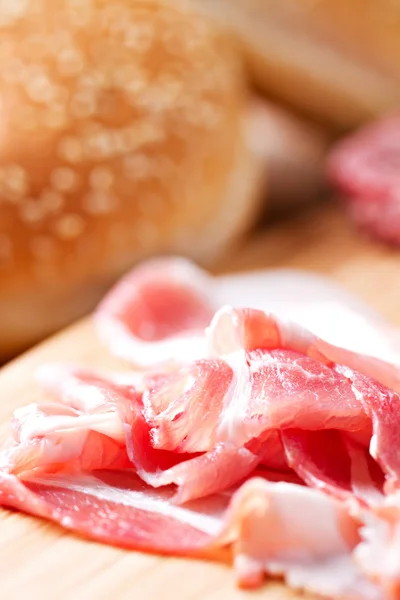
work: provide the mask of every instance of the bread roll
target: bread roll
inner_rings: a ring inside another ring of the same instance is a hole
[[[378,115],[397,108],[400,102],[400,3],[392,0],[197,0],[203,8],[233,30],[246,56],[255,81],[261,89],[313,116],[339,128],[350,128]]]
[[[150,255],[168,252],[182,253],[203,263],[220,255],[246,229],[260,205],[261,166],[251,145],[253,127],[247,88],[240,61],[229,40],[206,16],[200,16],[191,3],[177,0],[18,0],[0,3],[0,331],[0,357],[10,356],[90,310],[108,285],[136,261]]]

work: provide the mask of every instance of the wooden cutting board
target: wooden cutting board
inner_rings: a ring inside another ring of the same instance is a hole
[[[0,598],[7,600],[27,597],[31,600],[81,600],[135,599],[142,600],[231,600],[261,598],[268,600],[292,600],[305,597],[289,591],[280,583],[271,583],[255,594],[235,589],[233,573],[229,567],[200,561],[165,558],[120,550],[82,540],[49,523],[0,509]],[[338,207],[331,202],[258,232],[253,238],[221,267],[222,272],[264,267],[288,267],[305,268],[331,276],[350,290],[357,293],[395,323],[400,326],[400,252],[389,250],[364,238],[354,231]],[[109,356],[96,339],[90,320],[84,320],[36,348],[0,371],[0,423],[4,434],[13,409],[20,405],[39,400],[42,396],[33,379],[34,368],[44,362],[61,360],[76,361],[88,365],[121,367],[120,363]]]

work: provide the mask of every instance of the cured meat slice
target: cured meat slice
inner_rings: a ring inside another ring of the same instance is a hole
[[[125,441],[121,425],[112,416],[107,414],[90,416],[80,415],[75,411],[65,408],[61,411],[59,405],[46,404],[41,406],[32,405],[25,408],[23,416],[19,410],[14,417],[16,425],[14,432],[15,439],[1,454],[1,467],[23,478],[29,477],[31,472],[71,472],[90,471],[101,468],[117,469],[130,468],[131,464],[126,451]],[[107,430],[107,435],[101,432]],[[113,437],[108,436],[112,431]]]
[[[382,493],[384,480],[383,473],[369,455],[366,449],[346,437],[342,432],[335,430],[317,431],[288,430],[281,432],[282,438],[289,464],[298,475],[310,486],[324,491],[340,499],[345,500],[355,498],[368,506],[374,506],[382,503],[384,498]]]
[[[296,351],[315,359],[331,367],[335,364],[343,365],[374,379],[390,389],[395,390],[400,389],[399,366],[374,357],[354,352],[331,344],[317,337],[309,331],[294,323],[282,320],[274,315],[251,309],[234,309],[230,307],[224,307],[216,313],[208,331],[210,350],[218,355],[230,354],[241,349],[247,350],[266,349],[284,349]]]
[[[355,222],[366,230],[373,236],[398,245],[400,241],[400,204],[399,200],[400,180],[399,174],[400,140],[400,116],[389,117],[369,125],[337,144],[332,153],[328,162],[328,173],[333,184],[345,198],[349,207],[350,213]]]
[[[171,503],[172,491],[167,488],[155,491],[144,484],[135,474],[101,471],[94,476],[65,477],[46,476],[23,483],[14,476],[6,473],[0,473],[0,497],[2,503],[54,521],[69,529],[89,538],[123,547],[179,555],[199,555],[223,559],[229,556],[223,549],[228,545],[233,545],[238,582],[245,587],[255,587],[266,575],[282,575],[290,586],[335,598],[354,600],[383,600],[383,596],[377,587],[366,579],[352,558],[352,552],[359,542],[358,522],[351,517],[345,506],[315,490],[288,483],[273,483],[257,478],[248,481],[231,498],[230,494],[218,494],[182,507]]]
[[[256,309],[274,314],[280,318],[297,323],[328,342],[353,351],[364,353],[395,363],[400,363],[400,335],[370,308],[325,278],[308,273],[288,270],[266,271],[219,277],[211,277],[184,259],[174,257],[149,261],[129,274],[111,290],[96,312],[96,321],[101,336],[115,354],[134,363],[149,366],[171,359],[171,353],[177,360],[189,361],[204,357],[202,330],[206,327],[215,311],[225,305]],[[160,302],[160,298],[165,298],[165,303]]]
[[[345,375],[351,381],[355,394],[363,404],[367,413],[371,416],[373,424],[373,434],[370,446],[370,453],[379,463],[387,476],[387,481],[385,487],[388,492],[398,489],[400,484],[400,455],[398,450],[400,433],[399,428],[400,402],[400,396],[396,393],[362,374],[342,366],[336,366],[335,370]]]
[[[228,443],[219,444],[212,450],[202,455],[180,463],[154,476],[145,476],[144,479],[154,487],[164,486],[173,483],[178,486],[178,490],[173,499],[175,503],[180,504],[226,490],[241,482],[252,473],[260,461],[260,457],[245,448],[240,448]]]
[[[346,499],[352,496],[351,464],[348,450],[341,433],[335,430],[319,431],[313,432],[289,429],[280,433],[282,438],[289,464],[295,471],[309,486],[321,489],[341,499]]]
[[[201,360],[183,368],[178,372],[157,376],[147,382],[147,387],[143,395],[146,419],[151,426],[152,443],[155,448],[161,448],[178,452],[198,452],[210,450],[215,446],[216,430],[222,409],[224,399],[233,377],[233,372],[231,368],[224,360]]]
[[[174,492],[170,489],[159,490],[155,493],[132,472],[115,472],[99,471],[96,475],[62,476],[50,476],[33,479],[24,483],[13,475],[0,472],[0,497],[1,503],[56,522],[69,529],[89,538],[119,546],[129,548],[181,555],[193,554],[203,550],[217,534],[220,528],[221,518],[229,500],[223,496],[216,496],[189,507],[176,507],[169,501]]]
[[[286,473],[291,470],[288,467],[287,459],[279,430],[266,430],[259,436],[253,439],[244,446],[248,449],[261,457],[260,465],[276,472]]]
[[[298,327],[290,328],[287,324],[283,324],[274,317],[256,310],[237,310],[226,308],[217,313],[208,331],[211,351],[226,360],[233,370],[234,377],[226,395],[222,415],[218,426],[217,437],[219,441],[229,440],[241,446],[267,429],[280,429],[294,427],[312,430],[334,428],[357,432],[368,440],[370,433],[370,421],[361,403],[354,393],[348,379],[332,369],[330,361],[317,350],[315,337]]]
[[[297,428],[310,430],[334,428],[349,431],[369,431],[369,420],[364,411],[362,405],[355,397],[346,379],[322,363],[297,352],[289,350],[256,350],[246,354],[250,367],[252,391],[249,408],[250,418],[263,423],[266,428],[287,428],[296,424]]]
[[[128,547],[183,555],[202,554],[217,556],[228,546],[233,552],[240,585],[257,586],[266,575],[282,575],[290,586],[343,600],[385,600],[381,587],[397,598],[398,567],[371,566],[371,559],[384,542],[396,549],[400,508],[388,502],[396,497],[400,467],[397,451],[400,379],[396,365],[327,343],[309,330],[278,315],[251,308],[223,307],[212,316],[219,283],[185,262],[165,260],[147,264],[129,276],[104,302],[96,315],[100,328],[120,355],[147,368],[125,374],[100,372],[67,365],[43,369],[39,377],[54,399],[51,403],[26,407],[15,412],[10,442],[0,455],[0,503],[48,518],[94,539]]]
[[[271,483],[255,478],[243,485],[234,496],[229,510],[227,534],[232,534],[233,527],[235,566],[240,585],[247,587],[258,587],[265,574],[282,575],[289,586],[296,589],[305,589],[327,597],[348,599],[383,600],[382,592],[361,573],[351,555],[360,540],[357,521],[352,518],[344,504],[326,496],[320,491],[288,483]]]
[[[382,588],[385,598],[392,600],[398,599],[400,592],[400,563],[399,559],[400,547],[400,499],[397,493],[386,498],[384,503],[378,506],[372,511],[363,510],[360,516],[363,522],[360,532],[362,541],[355,550],[354,558],[364,572]]]
[[[205,290],[209,288],[208,276],[188,261],[176,258],[150,261],[134,270],[124,278],[103,301],[97,309],[96,318],[100,334],[107,342],[111,349],[116,355],[145,366],[170,361],[189,361],[204,356],[203,340],[203,330],[208,324],[214,311]]]
[[[86,471],[102,468],[126,468],[132,466],[126,450],[126,430],[133,418],[135,405],[139,399],[134,394],[129,402],[110,388],[97,386],[93,389],[91,384],[75,382],[74,393],[68,388],[70,404],[51,403],[41,404],[32,404],[15,411],[11,424],[11,437],[5,449],[1,454],[1,464],[12,472],[27,477],[29,472]],[[65,396],[63,392],[60,396],[65,400]]]

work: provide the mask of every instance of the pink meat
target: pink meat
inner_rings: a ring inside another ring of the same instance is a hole
[[[169,446],[160,448],[154,441],[151,426],[146,419],[140,395],[131,388],[122,387],[96,378],[89,372],[82,373],[65,371],[58,387],[53,384],[53,391],[64,404],[60,406],[55,420],[53,405],[31,405],[17,412],[13,419],[18,435],[14,435],[13,447],[7,452],[8,460],[12,465],[11,472],[22,473],[27,479],[29,470],[37,470],[39,465],[47,472],[57,472],[61,469],[69,473],[74,465],[75,471],[90,472],[96,469],[115,468],[134,468],[143,480],[155,487],[173,484],[179,487],[174,500],[181,503],[217,492],[230,487],[250,474],[260,461],[264,449],[261,444],[255,452],[226,443],[214,445],[209,441],[210,450],[200,455],[171,452]],[[196,419],[196,410],[191,411],[190,406],[185,409],[194,433],[202,427],[201,417]],[[201,393],[205,391],[203,385],[195,385],[198,395],[191,399],[201,407]],[[203,370],[196,370],[199,380],[203,383]],[[175,392],[178,401],[182,390],[179,385]],[[167,384],[171,397],[170,378],[168,376]],[[197,454],[205,449],[200,443]],[[205,415],[212,414],[203,406]],[[86,458],[92,457],[93,465]],[[98,385],[92,389],[95,379]],[[217,414],[221,407],[217,402]],[[170,421],[172,433],[174,421]],[[229,380],[224,385],[229,386]]]
[[[165,258],[149,261],[131,272],[109,292],[95,313],[95,320],[101,337],[116,355],[135,363],[147,367],[171,360],[172,354],[177,361],[188,362],[208,355],[204,343],[204,330],[212,316],[221,306],[228,305],[253,308],[276,315],[279,321],[296,323],[323,339],[340,347],[385,359],[389,362],[400,361],[400,335],[374,311],[327,279],[312,274],[286,270],[258,272],[220,277],[211,277],[189,262],[179,258]],[[161,304],[163,310],[147,310],[154,305],[152,290],[158,290],[154,303],[159,302],[160,297],[168,298],[168,303]],[[133,325],[142,318],[148,330],[154,331],[152,337]]]
[[[353,553],[360,541],[359,523],[349,513],[344,504],[333,499],[316,490],[288,483],[271,483],[255,478],[245,483],[234,496],[228,512],[227,538],[234,531],[235,542],[234,546],[235,566],[239,582],[243,587],[258,587],[266,574],[282,575],[289,586],[296,589],[306,589],[324,597],[339,598],[346,600],[384,600],[384,596],[378,586],[368,580],[353,559]]]
[[[225,546],[232,551],[240,585],[258,586],[266,574],[282,575],[290,586],[343,600],[385,600],[384,589],[395,599],[400,581],[400,568],[371,567],[371,557],[390,539],[389,530],[396,538],[400,513],[397,506],[384,514],[380,512],[396,496],[400,471],[397,449],[400,379],[396,365],[330,344],[304,328],[281,317],[257,309],[222,307],[214,315],[215,281],[183,261],[160,260],[133,271],[103,302],[96,316],[100,330],[114,352],[145,368],[128,374],[107,374],[71,366],[58,366],[42,371],[41,379],[55,401],[18,410],[14,415],[10,439],[0,456],[0,502],[55,521],[72,530],[101,541],[132,548],[187,555],[202,553],[219,555]]]
[[[143,396],[143,400],[147,422],[152,426],[151,434],[153,447],[182,452],[197,452],[211,450],[215,443],[217,425],[223,406],[224,398],[231,383],[233,375],[232,370],[226,362],[221,360],[202,360],[171,374],[153,377],[153,381],[149,381]]]
[[[284,447],[289,465],[309,486],[324,490],[329,494],[343,500],[355,498],[369,507],[383,502],[383,489],[384,477],[382,471],[369,454],[367,449],[352,441],[341,432],[336,430],[315,431],[289,430],[281,432]]]
[[[207,276],[195,266],[183,260],[158,259],[147,263],[128,274],[101,303],[96,312],[96,320],[100,334],[111,347],[115,354],[132,362],[147,366],[168,361],[199,359],[203,354],[203,349],[199,347],[204,329],[210,321],[214,311],[205,291],[207,287]],[[174,351],[170,352],[173,345]]]
[[[400,431],[398,422],[400,411],[400,396],[367,376],[342,366],[336,366],[335,370],[345,375],[351,383],[355,393],[360,399],[372,420],[373,426],[373,435],[370,448],[371,455],[378,461],[387,476],[386,489],[390,491],[400,488],[400,456],[398,450],[400,442]]]
[[[134,473],[105,472],[100,471],[94,476],[66,477],[58,476],[37,478],[25,483],[11,474],[0,473],[0,499],[2,504],[57,522],[65,528],[76,532],[88,538],[127,548],[146,550],[156,552],[188,555],[202,550],[207,546],[220,527],[219,517],[228,502],[222,497],[212,498],[197,507],[185,509],[175,508],[170,501],[173,491],[169,489],[154,494]],[[207,512],[212,514],[207,521]]]
[[[328,173],[333,184],[344,197],[349,207],[350,213],[355,222],[361,226],[373,236],[398,245],[400,241],[400,201],[399,197],[400,183],[399,169],[400,161],[400,116],[391,116],[369,125],[337,144],[332,153],[328,162]]]
[[[168,489],[154,491],[141,482],[134,474],[102,471],[93,476],[69,477],[44,477],[24,483],[11,474],[0,474],[0,498],[3,505],[13,507],[49,519],[85,537],[122,547],[176,555],[226,558],[223,549],[228,545],[233,545],[235,567],[239,584],[244,587],[253,587],[260,584],[266,575],[281,575],[293,587],[344,600],[385,600],[375,584],[367,580],[351,556],[360,541],[359,524],[346,510],[345,506],[317,491],[288,483],[273,483],[257,478],[250,480],[233,494],[218,494],[179,508],[171,502],[172,491]]]

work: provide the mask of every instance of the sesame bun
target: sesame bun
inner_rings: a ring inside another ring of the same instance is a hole
[[[204,9],[230,27],[237,38],[255,82],[263,91],[316,118],[324,121],[334,128],[347,129],[358,125],[374,117],[397,109],[400,102],[400,3],[390,0],[196,0]]]
[[[16,0],[0,4],[0,265],[0,357],[11,356],[91,309],[107,287],[135,262],[150,255],[173,252],[184,254],[205,264],[221,255],[248,226],[259,206],[261,167],[252,144],[254,123],[242,66],[230,40],[190,3],[177,0]]]

